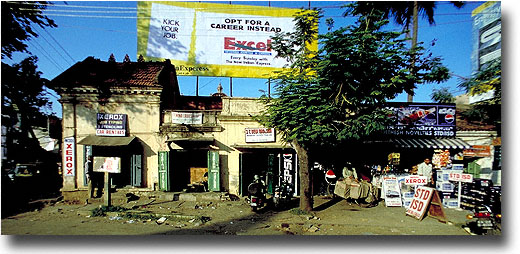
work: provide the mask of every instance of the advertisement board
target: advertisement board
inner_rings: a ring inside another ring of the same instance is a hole
[[[390,206],[394,206],[401,207],[402,205],[401,193],[397,177],[393,176],[385,176],[384,178],[383,176],[382,188],[385,201],[385,205],[388,207]]]
[[[417,188],[415,192],[414,197],[410,205],[406,210],[406,214],[421,220],[424,216],[433,195],[434,189],[427,187],[421,186]]]
[[[75,174],[75,138],[73,137],[66,137],[65,139],[64,137],[63,152],[63,174],[66,176],[74,176]]]
[[[405,177],[405,185],[415,186],[420,185],[425,185],[427,184],[427,180],[426,176],[412,175],[410,175]]]
[[[172,123],[177,124],[202,124],[203,122],[203,114],[200,112],[172,112]]]
[[[97,113],[97,117],[96,134],[98,136],[126,136],[127,116],[126,114],[119,114],[101,113]]]
[[[275,129],[273,128],[246,128],[245,131],[245,142],[248,143],[257,143],[270,142],[274,142],[276,141],[275,136]]]
[[[121,158],[119,157],[104,157],[96,156],[94,158],[93,167],[93,171],[96,172],[121,173]]]
[[[271,48],[272,37],[277,33],[294,31],[294,15],[300,10],[296,9],[265,7],[248,5],[222,4],[191,2],[138,1],[137,31],[138,35],[138,55],[142,55],[147,60],[163,61],[168,58],[176,68],[177,75],[194,76],[218,76],[233,77],[266,78],[274,71],[279,71],[289,63],[281,58],[276,58],[276,54]],[[312,50],[317,50],[317,42],[309,46]]]
[[[386,108],[391,111],[392,124],[386,127],[384,134],[393,136],[418,137],[455,137],[456,133],[456,108],[455,104],[413,103],[388,103]]]

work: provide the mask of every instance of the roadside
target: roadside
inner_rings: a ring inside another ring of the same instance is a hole
[[[469,235],[461,227],[466,221],[465,217],[468,211],[444,208],[448,222],[444,223],[428,216],[421,221],[406,215],[403,207],[385,207],[384,202],[375,207],[366,208],[351,204],[342,199],[332,200],[325,197],[315,197],[315,211],[311,214],[295,214],[291,208],[297,206],[299,200],[294,200],[290,207],[282,211],[274,211],[269,208],[253,213],[244,199],[234,200],[228,198],[208,200],[192,199],[173,201],[158,200],[154,198],[145,197],[137,200],[125,202],[118,206],[128,209],[132,215],[114,212],[98,217],[92,216],[91,211],[102,204],[101,200],[96,200],[91,204],[63,202],[65,201],[47,202],[44,206],[31,211],[8,217],[1,221],[2,235]]]

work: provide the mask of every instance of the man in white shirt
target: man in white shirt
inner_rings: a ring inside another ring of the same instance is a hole
[[[429,158],[426,158],[423,162],[418,165],[418,169],[417,174],[423,176],[425,176],[427,181],[428,185],[433,185],[432,178],[432,167],[431,162]]]

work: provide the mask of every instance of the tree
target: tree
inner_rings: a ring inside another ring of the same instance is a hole
[[[2,35],[1,39],[2,49],[2,59],[12,57],[12,53],[17,52],[29,53],[25,41],[29,40],[33,37],[38,37],[38,34],[34,30],[32,24],[38,25],[42,28],[51,27],[57,27],[53,20],[43,15],[42,12],[49,3],[44,1],[26,2],[7,2],[1,1],[2,9],[1,13],[2,17]]]
[[[449,90],[448,88],[444,87],[440,89],[434,89],[432,94],[431,95],[431,99],[436,102],[439,103],[453,103],[454,99],[453,95]]]
[[[479,95],[493,91],[493,96],[486,100],[473,104],[468,111],[464,112],[464,116],[470,120],[493,124],[497,127],[497,131],[500,132],[501,122],[501,58],[493,61],[482,70],[476,73],[469,79],[462,81],[459,85],[459,87],[464,89],[470,96]]]
[[[379,2],[369,1],[360,1],[355,6],[353,13],[363,15],[372,10],[376,9],[383,12],[386,20],[389,16],[393,16],[396,23],[403,26],[407,31],[412,23],[412,32],[411,51],[414,52],[418,44],[418,16],[421,12],[431,25],[435,24],[434,15],[434,11],[436,7],[436,1],[383,1]],[[407,101],[412,103],[415,85],[412,89],[407,89],[408,96]],[[457,8],[461,8],[465,3],[461,1],[449,1]],[[414,61],[410,62],[413,66]]]
[[[300,174],[300,210],[312,210],[313,201],[310,184],[309,162],[313,162],[316,152],[340,146],[350,141],[363,138],[383,129],[388,120],[387,113],[381,106],[389,99],[393,98],[417,82],[439,82],[447,78],[447,69],[440,64],[440,58],[425,57],[420,50],[415,73],[409,70],[410,53],[400,32],[389,32],[381,30],[388,22],[380,11],[375,10],[360,18],[355,25],[333,31],[320,37],[321,50],[314,52],[303,45],[308,45],[317,37],[317,27],[316,22],[320,16],[319,11],[302,11],[295,18],[296,32],[279,34],[273,38],[272,48],[282,57],[286,58],[291,64],[287,70],[277,73],[274,77],[276,94],[275,98],[263,100],[266,105],[266,110],[258,119],[264,126],[276,128],[283,136],[284,140],[292,145],[298,154]]]

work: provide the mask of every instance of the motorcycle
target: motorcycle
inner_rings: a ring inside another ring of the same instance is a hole
[[[476,208],[473,214],[469,214],[465,217],[470,220],[475,219],[477,220],[470,221],[466,224],[466,228],[472,233],[480,235],[501,235],[501,214],[494,214],[489,206],[483,205],[485,206],[480,206]]]
[[[265,185],[262,180],[260,180],[259,176],[255,175],[253,183],[252,183],[248,186],[248,190],[251,209],[256,212],[258,209],[263,207],[265,203]]]
[[[283,180],[282,181],[280,185],[275,187],[273,198],[273,204],[276,209],[278,209],[282,207],[286,204],[291,200],[292,187],[291,186],[287,181]]]

